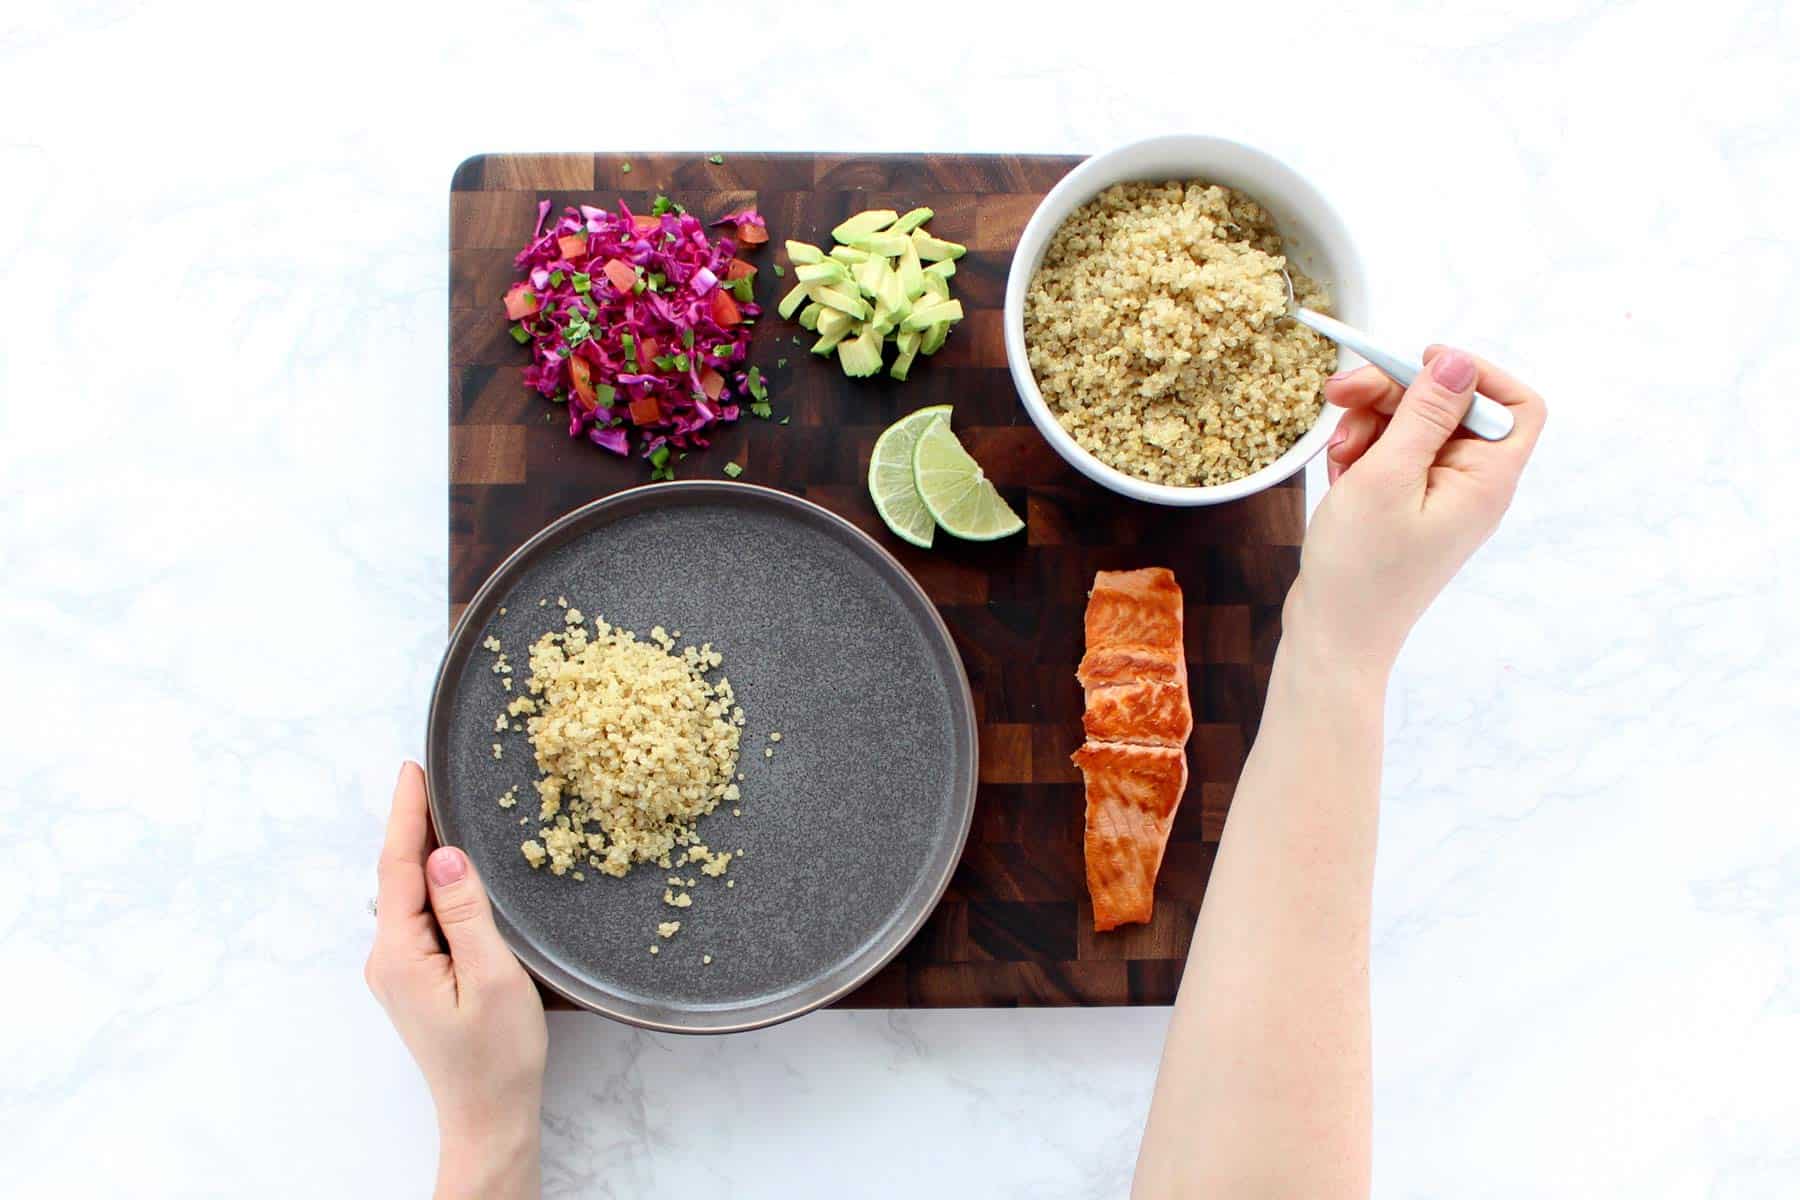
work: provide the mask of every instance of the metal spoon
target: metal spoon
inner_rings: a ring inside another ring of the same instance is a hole
[[[1363,333],[1333,318],[1298,305],[1291,277],[1284,266],[1282,273],[1287,289],[1288,316],[1364,358],[1403,387],[1410,387],[1422,369],[1421,365],[1389,352],[1373,344]],[[1509,408],[1477,393],[1461,422],[1462,426],[1480,438],[1491,441],[1501,441],[1512,432],[1514,420]]]

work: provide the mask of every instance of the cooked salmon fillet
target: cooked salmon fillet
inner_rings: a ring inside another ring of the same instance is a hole
[[[1084,618],[1086,646],[1090,652],[1100,647],[1124,644],[1169,647],[1179,650],[1182,643],[1182,591],[1172,572],[1166,568],[1155,567],[1126,571],[1097,571]]]
[[[1106,931],[1125,923],[1147,923],[1152,917],[1155,883],[1175,814],[1187,782],[1188,772],[1184,747],[1154,746],[1089,741],[1073,756],[1086,781],[1085,858],[1096,931]]]
[[[1084,744],[1073,757],[1086,782],[1085,853],[1096,930],[1105,931],[1127,922],[1149,922],[1153,909],[1155,881],[1187,779],[1185,745],[1193,729],[1183,637],[1182,593],[1173,573],[1164,568],[1097,573],[1085,616],[1086,650],[1076,674],[1085,691]]]
[[[1085,615],[1086,651],[1076,675],[1086,690],[1116,684],[1150,681],[1179,682],[1185,686],[1186,672],[1183,638],[1181,589],[1167,568],[1147,568],[1130,571],[1097,573]]]
[[[1179,646],[1173,647],[1120,644],[1089,649],[1083,657],[1076,676],[1090,694],[1097,688],[1135,682],[1156,681],[1181,684],[1185,688],[1185,663]]]
[[[1089,689],[1083,726],[1089,740],[1171,746],[1184,746],[1192,731],[1192,713],[1185,682],[1139,682]]]

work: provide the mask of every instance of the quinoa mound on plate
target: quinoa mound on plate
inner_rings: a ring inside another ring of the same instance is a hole
[[[1054,234],[1026,295],[1024,322],[1029,364],[1044,401],[1070,435],[1100,461],[1143,480],[1176,486],[1219,485],[1251,474],[1278,459],[1320,416],[1324,381],[1336,367],[1336,349],[1324,337],[1286,318],[1283,245],[1269,213],[1243,193],[1197,181],[1116,184],[1075,211]],[[1319,283],[1289,266],[1299,304],[1323,312],[1329,301]]]
[[[530,714],[525,727],[542,777],[536,783],[540,801],[538,837],[522,843],[521,851],[530,863],[561,875],[584,864],[622,878],[637,863],[654,862],[666,867],[675,848],[696,843],[695,821],[739,794],[734,775],[744,715],[726,678],[709,681],[705,673],[721,666],[721,655],[708,644],[675,651],[675,641],[658,625],[646,642],[599,619],[591,637],[573,609],[564,631],[546,633],[531,646],[528,694],[511,700],[508,715]]]

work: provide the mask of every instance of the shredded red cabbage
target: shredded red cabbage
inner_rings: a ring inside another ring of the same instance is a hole
[[[744,224],[752,225],[758,228],[766,228],[766,223],[763,217],[753,209],[746,209],[727,214],[711,223],[714,228],[729,225],[741,228]]]
[[[628,455],[634,428],[646,458],[664,444],[676,450],[705,448],[712,425],[736,421],[748,391],[745,369],[752,323],[763,311],[757,302],[734,302],[719,289],[740,246],[732,236],[709,237],[698,217],[675,209],[655,215],[635,216],[622,200],[616,213],[590,206],[570,207],[546,229],[550,201],[541,201],[533,239],[516,255],[515,266],[526,278],[508,291],[508,312],[526,312],[511,328],[530,348],[533,362],[524,368],[523,381],[547,399],[568,404],[569,432],[615,454]],[[746,209],[714,223],[765,230],[761,215]]]

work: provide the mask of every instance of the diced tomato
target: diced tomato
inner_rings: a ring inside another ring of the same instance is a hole
[[[765,228],[746,221],[738,225],[738,235],[739,241],[747,245],[759,245],[767,242],[770,238]]]
[[[741,311],[728,291],[723,288],[716,288],[711,294],[711,306],[714,319],[719,326],[728,327],[738,324],[742,319]]]
[[[660,403],[655,395],[645,394],[632,399],[629,405],[629,410],[632,421],[639,426],[654,424],[661,419]]]
[[[608,260],[602,271],[618,292],[623,295],[630,295],[637,281],[636,271],[630,264],[618,259]]]
[[[642,215],[634,215],[632,219],[635,230],[640,233],[653,232],[661,227],[661,218],[656,216]]]
[[[734,280],[755,275],[757,267],[738,258],[734,258],[728,263],[725,274],[725,280]]]
[[[725,383],[725,378],[717,371],[709,367],[704,367],[699,374],[699,378],[702,389],[708,400],[717,400],[722,393]]]
[[[509,289],[504,298],[505,310],[509,319],[520,320],[539,311],[540,302],[527,282],[518,282]]]
[[[573,261],[586,255],[587,249],[587,237],[585,233],[570,233],[558,237],[557,242],[559,255],[564,259]]]
[[[639,344],[639,358],[642,363],[649,364],[656,358],[660,350],[658,342],[653,337],[643,337]],[[649,369],[647,364],[645,370]]]
[[[577,353],[569,358],[569,362],[574,388],[584,407],[592,411],[597,405],[597,395],[592,382],[592,365]]]

